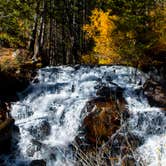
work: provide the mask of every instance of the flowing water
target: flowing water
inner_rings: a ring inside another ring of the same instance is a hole
[[[127,130],[141,137],[145,142],[133,152],[137,160],[143,160],[144,165],[155,166],[166,166],[166,115],[158,109],[160,108],[150,107],[146,99],[142,94],[140,89],[148,77],[149,76],[131,67],[117,66],[86,67],[80,66],[71,67],[65,66],[60,66],[58,67],[48,67],[39,70],[37,76],[28,88],[23,92],[19,94],[20,99],[19,102],[14,103],[12,107],[12,115],[15,120],[15,124],[19,127],[20,133],[16,139],[17,146],[15,148],[16,150],[12,156],[6,156],[6,166],[25,165],[31,161],[37,159],[42,159],[46,160],[48,166],[69,166],[76,165],[74,159],[71,144],[79,133],[79,129],[86,114],[85,109],[86,102],[95,97],[96,97],[97,85],[104,84],[112,89],[113,83],[114,83],[125,89],[123,94],[128,104],[128,108],[131,115],[127,123]]]

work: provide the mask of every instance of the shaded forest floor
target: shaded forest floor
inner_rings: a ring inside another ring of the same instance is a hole
[[[0,100],[3,101],[13,101],[17,100],[17,92],[21,91],[26,88],[33,77],[34,77],[36,69],[37,69],[37,65],[31,61],[24,57],[21,57],[22,52],[25,54],[26,51],[24,50],[20,51],[19,49],[16,50],[12,48],[2,48],[1,46],[0,51]]]

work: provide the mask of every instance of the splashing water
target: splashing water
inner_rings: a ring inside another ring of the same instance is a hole
[[[124,96],[128,104],[129,111],[132,115],[128,121],[128,130],[138,135],[142,136],[145,141],[143,145],[136,149],[135,153],[138,159],[143,159],[146,165],[155,166],[159,164],[163,166],[166,162],[166,122],[165,115],[158,108],[150,107],[145,97],[141,94],[136,93],[136,90],[142,87],[148,76],[139,71],[135,74],[136,69],[130,67],[118,66],[85,67],[80,66],[72,67],[61,66],[57,67],[49,67],[38,70],[38,75],[28,88],[20,94],[20,101],[13,104],[12,109],[12,115],[16,121],[15,124],[20,128],[20,136],[18,140],[18,147],[14,159],[12,160],[8,158],[6,160],[7,165],[20,165],[21,163],[28,164],[31,160],[40,159],[45,159],[48,166],[75,165],[75,163],[70,145],[78,134],[82,121],[86,114],[83,108],[85,107],[87,101],[95,97],[96,97],[97,85],[101,84],[105,84],[111,88],[113,86],[111,82],[115,83],[125,89]]]

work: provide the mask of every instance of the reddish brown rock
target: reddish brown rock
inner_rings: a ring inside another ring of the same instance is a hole
[[[166,90],[163,85],[162,86],[159,82],[149,79],[151,80],[147,80],[144,85],[143,88],[144,93],[146,97],[147,97],[149,102],[151,106],[163,107],[166,108]]]
[[[83,122],[83,126],[85,127],[86,135],[87,136],[85,136],[89,143],[94,144],[100,144],[104,141],[107,141],[109,137],[113,135],[120,127],[122,114],[125,112],[127,112],[125,100],[121,98],[116,100],[110,99],[97,98],[87,103],[87,110],[89,113],[85,118]]]

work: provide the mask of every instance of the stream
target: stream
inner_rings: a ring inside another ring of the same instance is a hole
[[[84,109],[85,106],[88,101],[96,97],[97,85],[104,84],[108,87],[112,88],[110,81],[124,89],[123,95],[126,100],[130,116],[126,123],[127,125],[126,130],[138,136],[142,139],[143,144],[138,147],[133,153],[137,161],[143,161],[144,165],[149,166],[166,166],[166,118],[165,113],[158,108],[149,106],[147,99],[140,90],[145,82],[149,77],[148,75],[131,67],[119,66],[102,66],[98,67],[82,66],[76,66],[72,67],[68,66],[60,66],[56,67],[48,67],[40,69],[37,75],[26,90],[18,94],[20,99],[20,100],[12,105],[12,115],[15,120],[15,124],[19,129],[19,134],[14,137],[13,145],[15,150],[12,155],[4,156],[6,166],[17,166],[28,165],[33,160],[42,159],[46,160],[47,166],[72,166],[77,165],[74,157],[74,153],[71,145],[80,131],[80,128],[84,118],[87,114]],[[117,165],[121,165],[119,162]]]

